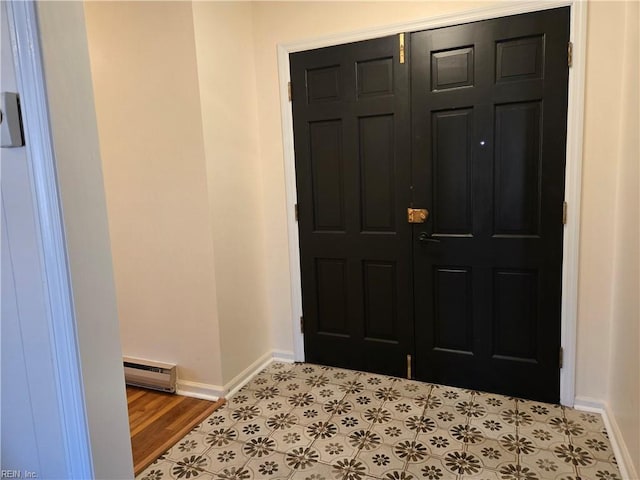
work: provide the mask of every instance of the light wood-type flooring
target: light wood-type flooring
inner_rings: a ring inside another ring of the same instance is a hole
[[[136,475],[188,433],[193,428],[214,412],[219,407],[225,403],[223,398],[216,402],[198,399],[129,386],[126,387],[127,392],[128,408],[134,466],[134,471]]]

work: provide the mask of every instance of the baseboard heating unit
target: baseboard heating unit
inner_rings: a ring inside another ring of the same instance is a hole
[[[174,393],[176,389],[176,365],[127,357],[123,358],[125,378],[125,383],[128,385],[152,389],[167,392]]]

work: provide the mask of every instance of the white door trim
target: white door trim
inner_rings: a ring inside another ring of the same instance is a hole
[[[70,478],[94,478],[94,473],[88,427],[72,293],[66,250],[66,244],[50,128],[35,2],[31,1],[19,2],[6,2],[18,88],[20,95],[24,128],[25,143],[35,195],[34,204],[36,208],[45,277],[42,281],[46,284],[48,295],[48,316],[47,321],[53,356],[52,361],[59,404],[59,418],[64,437],[66,461]]]
[[[560,386],[560,400],[563,405],[573,406],[575,398],[575,379],[578,276],[582,159],[587,13],[587,2],[578,0],[553,0],[549,1],[515,2],[432,18],[281,44],[277,46],[281,115],[283,140],[291,289],[292,328],[294,343],[294,360],[304,361],[304,338],[300,328],[300,318],[302,314],[302,298],[298,226],[295,218],[296,190],[295,160],[292,111],[288,96],[288,84],[290,80],[289,53],[381,37],[404,32],[418,31],[566,6],[571,6],[571,28],[570,37],[573,44],[573,65],[569,72],[569,86],[565,197],[569,205],[567,223],[564,234],[562,315],[561,320],[561,342],[564,352],[564,365],[561,371]]]

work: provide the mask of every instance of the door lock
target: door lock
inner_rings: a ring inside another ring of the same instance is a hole
[[[408,218],[408,223],[423,223],[428,219],[429,213],[427,209],[423,209],[407,208]]]

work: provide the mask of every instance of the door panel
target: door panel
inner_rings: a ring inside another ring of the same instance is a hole
[[[414,203],[431,211],[429,222],[414,229],[414,279],[415,291],[416,373],[419,379],[557,402],[559,395],[560,305],[566,120],[568,9],[555,10],[415,33],[411,35],[413,162]]]
[[[310,151],[309,158],[311,165],[313,202],[314,231],[324,231],[345,232],[344,163],[342,152],[342,122],[338,120],[331,120],[327,121],[309,122]]]
[[[470,268],[462,267],[435,267],[433,272],[434,280],[434,308],[433,323],[434,335],[433,344],[435,349],[445,351],[453,351],[463,354],[471,354],[473,350],[473,319],[472,288],[471,284],[472,272]]]
[[[472,153],[473,109],[457,109],[434,112],[432,116],[432,155],[434,183],[432,218],[433,226],[433,232],[440,235],[457,234],[469,235],[472,231]]]
[[[370,233],[379,232],[394,232],[396,224],[395,159],[394,124],[395,120],[393,115],[377,115],[358,119],[359,145],[359,158],[361,194],[361,211],[362,231]]]
[[[318,304],[317,323],[318,333],[326,335],[340,335],[345,336],[349,335],[347,302],[348,294],[346,271],[346,261],[342,259],[327,259],[317,258],[315,268]]]
[[[495,269],[493,285],[494,290],[493,319],[493,357],[522,361],[537,362],[537,341],[536,337],[538,313],[537,314],[538,288],[537,271],[499,270]],[[512,319],[518,319],[517,323]]]
[[[411,230],[406,221],[406,209],[410,202],[409,65],[400,64],[397,36],[363,42],[292,54],[291,59],[301,262],[305,332],[305,354],[308,361],[397,375],[406,374],[406,356],[413,350]]]
[[[495,106],[495,133],[494,198],[495,202],[494,213],[494,235],[538,235],[540,226],[541,174],[540,156],[542,116],[542,101],[516,103]]]
[[[398,282],[395,262],[367,261],[366,259],[363,263],[364,300],[365,304],[364,318],[365,328],[364,337],[374,341],[387,342],[399,342],[396,286]]]

